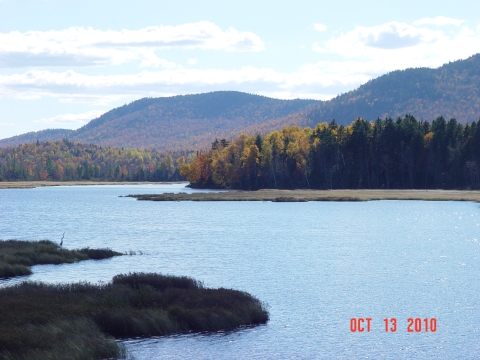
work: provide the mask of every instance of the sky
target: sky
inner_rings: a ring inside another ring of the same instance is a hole
[[[358,87],[369,80],[389,72],[414,67],[438,67],[445,63],[466,58],[480,52],[480,1],[397,1],[289,1],[137,0],[82,0],[0,0],[0,139],[49,128],[76,129],[111,109],[141,98],[192,94],[223,90],[235,90],[283,99],[301,98],[327,100]]]

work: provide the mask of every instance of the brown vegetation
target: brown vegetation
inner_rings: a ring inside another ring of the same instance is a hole
[[[480,202],[480,191],[438,190],[324,190],[271,190],[265,189],[256,191],[237,191],[185,194],[187,193],[172,194],[174,193],[142,195],[128,195],[139,200],[164,201],[261,201],[284,202],[327,201],[359,201],[382,200],[417,200],[440,201],[469,201]]]

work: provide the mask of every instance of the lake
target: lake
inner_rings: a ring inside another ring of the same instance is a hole
[[[25,279],[49,282],[108,281],[116,274],[141,271],[190,276],[203,281],[206,286],[233,288],[248,292],[269,305],[270,321],[265,325],[226,333],[182,335],[144,339],[129,339],[124,342],[131,359],[310,359],[355,358],[411,359],[452,358],[467,359],[480,358],[480,205],[472,202],[389,201],[280,203],[264,202],[162,202],[140,201],[119,196],[131,194],[199,191],[185,188],[185,184],[161,185],[76,186],[0,190],[0,239],[49,240],[59,241],[65,231],[64,247],[71,249],[83,247],[108,247],[121,252],[136,251],[137,255],[62,265],[33,266],[34,275],[1,282],[2,287]],[[422,320],[421,332],[407,332],[409,318]],[[386,332],[384,318],[397,318],[397,330]],[[351,332],[351,318],[364,328],[364,332]],[[436,318],[436,331],[425,332],[424,318],[430,326]],[[370,333],[366,321],[359,323],[358,318],[370,318]]]

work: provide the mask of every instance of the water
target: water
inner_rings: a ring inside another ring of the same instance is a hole
[[[118,195],[187,191],[183,184],[167,185],[60,187],[0,191],[0,239],[51,240],[59,241],[65,230],[64,248],[107,247],[120,251],[141,251],[143,255],[125,256],[99,261],[87,261],[74,264],[35,266],[29,279],[49,282],[108,281],[116,274],[140,271],[192,276],[211,287],[229,287],[249,292],[268,304],[271,319],[266,325],[227,333],[187,335],[125,340],[130,359],[314,359],[349,358],[420,359],[441,358],[480,359],[480,243],[480,206],[476,203],[403,201],[279,203],[263,202],[153,202],[124,198]],[[437,332],[407,333],[407,318],[437,318]],[[372,318],[371,332],[351,333],[349,326],[352,317]],[[383,318],[397,318],[397,333],[386,333]],[[10,284],[21,280],[15,279],[5,283]]]

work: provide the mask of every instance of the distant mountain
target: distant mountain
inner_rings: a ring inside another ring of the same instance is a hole
[[[430,122],[440,116],[447,119],[454,118],[464,124],[479,120],[480,114],[480,53],[469,58],[449,63],[437,69],[423,68],[408,69],[400,71],[394,71],[368,82],[357,89],[338,96],[331,100],[323,103],[309,113],[309,126],[321,122],[329,122],[334,118],[338,124],[347,125],[359,117],[369,120],[388,117],[396,118],[411,114],[420,120],[425,120]]]
[[[24,144],[36,142],[37,140],[41,142],[48,140],[58,140],[69,137],[73,130],[63,129],[48,129],[44,130],[35,132],[30,132],[20,135],[1,140],[0,141],[0,147],[13,146],[17,146],[21,144]]]
[[[334,118],[338,124],[348,125],[359,116],[367,120],[389,117],[396,118],[410,113],[420,120],[432,121],[439,116],[456,119],[463,124],[478,120],[480,116],[480,53],[467,59],[448,63],[437,69],[421,68],[394,71],[368,82],[355,90],[340,95],[329,101],[301,100],[281,100],[233,91],[221,91],[202,94],[157,98],[145,98],[112,110],[77,130],[49,130],[17,136],[12,138],[0,140],[0,147],[12,146],[39,140],[60,140],[66,137],[70,140],[106,146],[155,148],[161,150],[200,149],[208,147],[215,138],[233,138],[243,131],[249,133],[266,133],[290,125],[313,126],[320,122],[329,122]]]
[[[307,117],[303,112],[311,109],[321,101],[309,100],[282,100],[238,92],[230,91],[220,91],[202,94],[157,98],[145,98],[112,110],[108,112],[79,129],[67,134],[69,140],[106,146],[155,148],[163,150],[190,149],[206,148],[216,138],[228,138],[235,137],[241,132],[248,128],[254,128],[275,119],[280,119],[292,114],[300,113]],[[22,135],[0,141],[0,147],[13,146],[37,140],[30,133],[27,138]],[[67,135],[60,133],[51,135],[50,140],[59,140]]]

